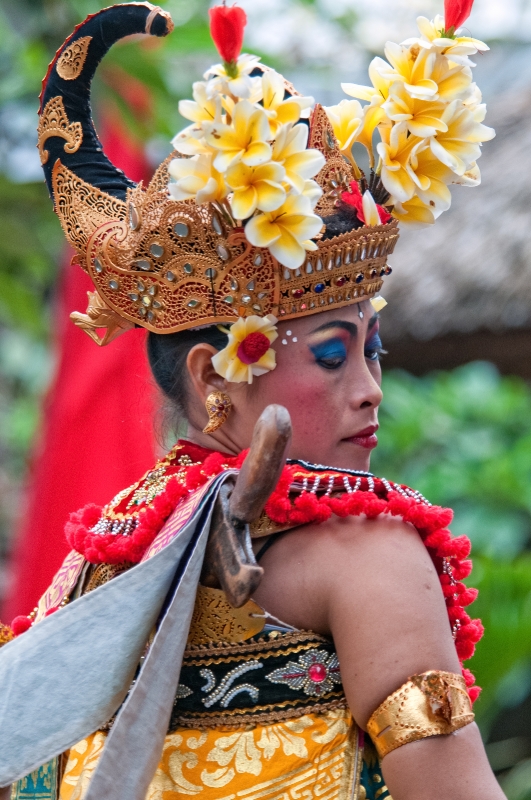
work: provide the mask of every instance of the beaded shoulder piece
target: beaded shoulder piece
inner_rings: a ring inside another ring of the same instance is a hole
[[[462,581],[471,573],[470,542],[466,536],[453,537],[447,528],[453,517],[452,510],[432,505],[417,491],[369,473],[338,469],[297,461],[287,463],[276,488],[266,504],[264,513],[253,527],[252,536],[258,537],[308,524],[325,522],[334,514],[341,517],[365,515],[370,520],[387,513],[414,525],[431,555],[439,575],[459,658],[463,661],[471,658],[484,629],[480,621],[471,619],[464,609],[477,598],[477,590],[467,587]],[[71,515],[65,531],[69,544],[90,563],[116,565],[139,562],[166,520],[181,501],[222,471],[241,467],[246,455],[246,450],[236,456],[229,456],[180,440],[175,447],[135,484],[120,493],[105,507],[90,505]],[[473,701],[479,694],[479,688],[472,686],[474,679],[469,670],[463,670]]]

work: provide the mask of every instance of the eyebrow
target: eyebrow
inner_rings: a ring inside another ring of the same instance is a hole
[[[356,325],[350,322],[341,320],[331,321],[320,326],[309,333],[314,335],[315,333],[337,328],[345,330],[353,337],[357,336],[358,330]],[[368,330],[371,330],[379,319],[379,314],[374,314],[369,321],[368,326]]]

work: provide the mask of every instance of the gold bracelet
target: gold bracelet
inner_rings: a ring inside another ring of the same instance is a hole
[[[439,671],[431,671],[413,676],[378,707],[369,720],[367,729],[381,759],[392,750],[410,742],[433,736],[449,734],[471,723],[474,719],[470,700],[463,677],[454,673]]]

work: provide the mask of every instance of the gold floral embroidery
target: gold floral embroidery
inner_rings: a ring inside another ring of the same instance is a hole
[[[74,80],[81,74],[87,55],[88,50],[92,37],[86,36],[78,39],[65,48],[58,60],[56,68],[59,76],[65,80]]]
[[[94,772],[96,768],[106,740],[106,734],[99,732],[77,743],[70,751],[61,786],[60,795],[60,800],[83,800]]]
[[[166,737],[161,760],[145,800],[180,800],[184,797],[196,797],[200,800],[219,800],[242,796],[249,800],[300,800],[301,796],[324,797],[328,800],[352,800],[357,797],[358,770],[351,767],[357,763],[357,729],[348,710],[338,709],[322,714],[309,714],[300,718],[270,725],[259,725],[252,729],[232,732],[182,729]],[[60,800],[82,800],[105,741],[105,734],[100,732],[72,748],[61,790]]]
[[[64,107],[63,99],[60,95],[50,99],[44,108],[39,119],[38,130],[38,146],[42,165],[46,163],[50,153],[44,149],[44,145],[48,138],[56,136],[64,139],[65,143],[64,148],[65,152],[72,154],[78,150],[82,142],[83,137],[82,126],[78,121],[70,123]]]

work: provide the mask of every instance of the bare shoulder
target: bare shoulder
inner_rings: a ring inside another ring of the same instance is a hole
[[[343,681],[349,704],[358,722],[363,725],[380,702],[412,675],[432,668],[460,672],[438,574],[416,528],[402,521],[385,517],[374,520],[352,517],[341,519],[334,517],[326,523],[301,527],[285,535],[267,552],[262,562],[266,574],[254,598],[271,613],[294,626],[332,636],[340,659]]]
[[[346,594],[346,601],[354,605],[373,595],[379,582],[402,584],[405,570],[426,576],[430,582],[438,580],[433,564],[414,526],[397,519],[383,516],[373,520],[352,516],[341,518],[334,516],[325,523],[305,525],[286,533],[267,551],[261,563],[265,570],[264,578],[256,596],[257,601],[262,603],[273,613],[282,612],[293,620],[291,624],[329,633],[329,620],[325,619],[325,612],[332,598]],[[313,626],[307,624],[311,619]]]

